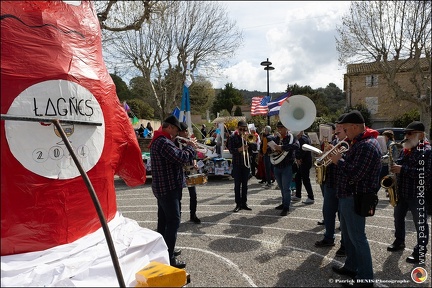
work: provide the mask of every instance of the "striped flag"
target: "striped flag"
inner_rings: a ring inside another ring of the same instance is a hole
[[[268,105],[268,116],[278,115],[280,110],[280,108],[285,100],[290,96],[291,96],[291,92],[289,92],[282,94],[282,95],[273,101],[269,102]]]
[[[262,115],[267,115],[268,111],[268,109],[267,104],[270,99],[270,97],[268,96],[258,96],[252,98],[251,111],[251,116]]]

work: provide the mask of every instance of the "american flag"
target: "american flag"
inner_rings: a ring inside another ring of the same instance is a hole
[[[269,96],[257,96],[259,97],[254,97],[252,98],[251,111],[251,116],[262,115],[267,115],[268,111],[267,103],[269,102],[270,98]]]

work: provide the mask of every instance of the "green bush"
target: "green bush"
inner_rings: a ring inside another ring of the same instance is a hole
[[[396,127],[401,127],[403,128],[407,126],[413,121],[417,121],[420,119],[420,114],[418,110],[417,109],[413,109],[405,113],[398,117],[395,117],[393,120],[393,126]]]

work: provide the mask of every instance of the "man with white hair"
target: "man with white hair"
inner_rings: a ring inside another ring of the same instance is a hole
[[[417,245],[413,248],[413,252],[406,260],[406,262],[416,264],[425,264],[428,240],[429,240],[429,228],[426,210],[425,191],[425,178],[430,177],[430,171],[426,171],[426,161],[425,152],[432,149],[429,143],[425,138],[425,127],[423,123],[418,121],[413,121],[404,129],[405,135],[403,146],[399,159],[397,159],[396,164],[390,167],[390,171],[396,174],[397,180],[397,188],[398,202],[394,210],[395,239],[393,243],[387,247],[388,251],[394,252],[405,248],[405,218],[408,211],[411,211],[412,217],[417,233]]]

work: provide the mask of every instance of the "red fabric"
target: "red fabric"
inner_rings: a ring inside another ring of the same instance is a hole
[[[107,221],[113,218],[117,210],[114,183],[114,174],[118,175],[130,186],[144,184],[146,177],[146,172],[142,162],[141,153],[132,125],[117,97],[115,86],[105,67],[102,56],[101,33],[95,10],[90,1],[81,1],[79,6],[70,5],[62,1],[1,1],[1,113],[6,114],[14,100],[22,92],[33,85],[50,80],[65,80],[77,83],[91,92],[99,104],[102,111],[105,127],[104,139],[100,158],[87,173],[95,190]],[[37,251],[72,242],[102,227],[86,186],[81,176],[69,179],[51,179],[36,174],[25,168],[12,154],[6,138],[5,121],[1,120],[1,255]],[[35,145],[35,143],[26,143],[23,145]],[[50,129],[43,126],[39,129]]]

